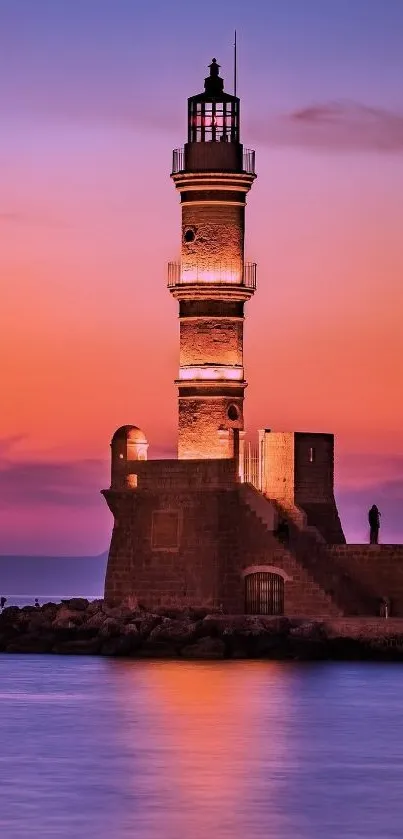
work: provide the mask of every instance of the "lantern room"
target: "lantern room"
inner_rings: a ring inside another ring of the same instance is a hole
[[[214,57],[209,67],[210,73],[204,82],[205,91],[188,99],[188,143],[207,142],[226,142],[239,143],[239,111],[240,101],[238,97],[230,95],[224,92],[224,82],[219,74],[220,66]]]

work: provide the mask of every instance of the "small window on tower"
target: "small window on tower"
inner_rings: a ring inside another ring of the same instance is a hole
[[[184,234],[184,238],[185,242],[190,243],[194,241],[195,239],[195,234],[196,236],[194,229],[190,228],[187,228]]]
[[[230,405],[228,408],[227,413],[228,419],[231,421],[237,421],[239,418],[239,411],[236,405]]]
[[[309,452],[309,462],[312,463],[314,462],[315,458],[315,449],[312,447],[310,447]]]

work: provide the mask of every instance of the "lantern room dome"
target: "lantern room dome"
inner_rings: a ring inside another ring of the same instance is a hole
[[[125,425],[118,428],[115,432],[112,438],[112,443],[120,441],[135,443],[139,443],[146,444],[147,440],[144,433],[141,429],[136,426],[132,425]]]
[[[188,143],[224,142],[228,143],[239,144],[239,116],[240,102],[238,96],[229,94],[224,91],[224,80],[219,76],[220,66],[214,57],[209,66],[209,73],[204,82],[204,91],[188,99]]]

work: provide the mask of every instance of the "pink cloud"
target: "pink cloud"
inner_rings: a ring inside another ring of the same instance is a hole
[[[354,102],[329,102],[305,107],[282,115],[268,117],[259,122],[253,122],[250,126],[256,141],[273,145],[293,146],[336,151],[367,151],[389,153],[403,151],[403,113],[390,111],[376,107]]]

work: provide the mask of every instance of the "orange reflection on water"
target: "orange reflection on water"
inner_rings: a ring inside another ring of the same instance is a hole
[[[259,809],[259,796],[263,789],[266,808],[272,799],[271,827],[281,836],[277,795],[281,765],[286,747],[278,717],[287,713],[287,697],[289,690],[282,665],[274,662],[190,663],[173,661],[167,662],[121,663],[120,701],[130,716],[134,716],[140,689],[147,704],[149,728],[144,735],[150,746],[149,759],[154,766],[144,767],[143,772],[153,771],[156,787],[164,787],[168,799],[164,817],[164,836],[209,836],[245,839],[254,811],[254,796]],[[151,819],[159,819],[156,813]]]

